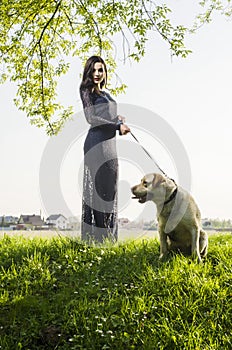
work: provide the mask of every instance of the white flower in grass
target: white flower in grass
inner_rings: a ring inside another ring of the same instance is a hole
[[[96,332],[96,333],[103,334],[103,330],[101,330],[97,329]]]

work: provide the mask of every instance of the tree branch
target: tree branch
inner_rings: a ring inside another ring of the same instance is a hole
[[[54,130],[50,122],[48,117],[47,116],[45,105],[44,94],[44,69],[43,58],[43,54],[41,44],[40,42],[38,43],[40,55],[40,60],[41,78],[41,90],[42,106],[44,111],[44,115],[42,116],[44,120],[48,123],[50,129],[53,135],[55,134],[54,131]]]
[[[92,26],[94,31],[96,34],[98,38],[99,41],[100,55],[102,51],[102,41],[99,28],[98,24],[95,20],[92,13],[90,13],[83,3],[82,0],[79,0],[80,3],[82,7],[85,11],[88,16],[90,17],[93,22],[95,26],[95,27],[93,26]],[[96,29],[94,28],[96,27]]]
[[[150,20],[152,24],[158,33],[162,36],[164,40],[168,41],[168,42],[171,46],[171,41],[166,35],[161,32],[154,20],[151,16],[144,3],[144,0],[142,0],[142,5],[145,11],[145,12]]]

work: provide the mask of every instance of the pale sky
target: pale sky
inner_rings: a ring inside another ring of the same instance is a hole
[[[203,217],[228,219],[232,217],[231,201],[232,191],[230,184],[232,172],[231,156],[232,152],[231,144],[232,118],[231,90],[232,72],[231,66],[232,58],[232,22],[218,15],[212,23],[201,28],[198,33],[188,38],[188,47],[194,51],[187,59],[171,59],[166,45],[156,34],[153,42],[149,42],[145,58],[139,63],[120,65],[118,73],[124,83],[128,85],[127,93],[116,98],[120,108],[123,110],[123,103],[150,110],[163,118],[174,131],[183,144],[190,163],[192,181],[190,190],[200,209]],[[58,212],[46,212],[46,203],[42,203],[39,185],[39,171],[42,156],[48,140],[44,130],[31,126],[24,113],[18,111],[13,102],[17,88],[11,82],[0,86],[1,118],[1,135],[0,139],[1,155],[1,169],[0,182],[1,188],[0,215],[40,214],[40,209],[44,217]],[[60,171],[62,194],[72,215],[80,215],[81,209],[80,167],[83,160],[83,144],[86,133],[67,148]],[[121,159],[119,153],[119,217],[129,217],[132,221],[143,214],[143,206],[130,199],[129,187],[139,182],[143,174],[143,169],[128,159]],[[164,170],[178,181],[178,170],[167,149],[150,135],[136,128],[136,121],[130,113],[127,122],[141,142],[149,151]],[[72,104],[77,114],[82,110],[78,94],[79,76],[82,70],[78,59],[73,59],[70,72],[62,80],[59,87],[59,98],[67,105]],[[180,0],[176,2],[176,18],[187,23],[192,17],[193,4],[187,8],[186,1]],[[152,218],[154,207],[150,202],[148,214],[144,214],[144,219]],[[132,142],[132,137],[129,135],[122,139]],[[139,157],[146,157],[146,154],[139,153]],[[145,129],[149,131],[147,124]],[[121,139],[117,137],[119,144]]]

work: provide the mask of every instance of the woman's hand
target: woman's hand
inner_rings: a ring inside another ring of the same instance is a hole
[[[125,123],[125,117],[124,117],[120,115],[118,115],[118,120],[121,121],[123,122],[121,123]]]
[[[122,135],[125,135],[130,132],[130,128],[125,124],[121,124],[120,127],[120,131]]]

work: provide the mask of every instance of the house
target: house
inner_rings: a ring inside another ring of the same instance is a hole
[[[81,227],[80,220],[77,216],[72,216],[74,217],[69,217],[68,220],[68,224],[67,228],[70,230],[80,230],[80,225]]]
[[[47,219],[46,222],[48,226],[53,227],[59,229],[67,229],[68,227],[68,221],[66,217],[65,217],[61,214],[52,214],[54,215],[50,215]]]
[[[119,227],[124,227],[129,224],[129,219],[127,218],[119,218],[118,221]]]
[[[19,218],[14,216],[10,216],[10,215],[8,216],[0,216],[0,223],[9,224],[16,224],[18,222]]]
[[[43,220],[42,220],[40,215],[36,215],[35,214],[31,215],[21,215],[18,222],[17,228],[20,229],[38,229],[42,228],[45,224]]]

